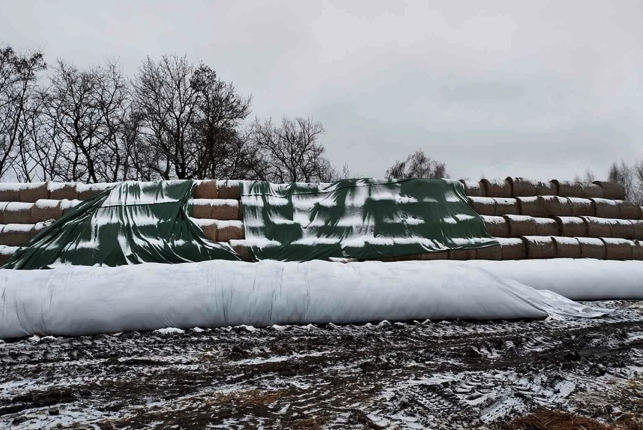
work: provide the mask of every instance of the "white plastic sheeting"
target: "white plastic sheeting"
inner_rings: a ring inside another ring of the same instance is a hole
[[[577,304],[550,292],[540,292],[513,281],[505,281],[478,268],[450,262],[386,263],[375,262],[346,264],[318,261],[291,263],[268,261],[256,263],[219,261],[175,265],[151,264],[110,268],[88,267],[64,267],[43,271],[0,270],[0,339],[36,334],[45,335],[79,335],[137,330],[141,331],[172,327],[182,328],[245,325],[263,326],[297,323],[356,323],[386,320],[396,321],[456,318],[486,320],[497,319],[542,318],[552,314],[593,317],[603,315],[602,311]]]

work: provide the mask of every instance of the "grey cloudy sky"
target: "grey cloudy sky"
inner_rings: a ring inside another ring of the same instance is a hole
[[[146,54],[156,59],[165,53],[187,54],[192,61],[204,61],[245,94],[253,94],[253,114],[261,117],[310,116],[322,122],[327,130],[323,138],[330,160],[337,166],[347,163],[354,174],[381,177],[390,163],[421,147],[430,156],[446,162],[453,178],[524,176],[536,179],[569,178],[590,168],[603,177],[611,161],[643,159],[643,2],[626,0],[504,1],[485,0],[433,1],[295,1],[111,1],[0,0],[0,40],[19,49],[42,48],[50,62],[60,57],[81,66],[90,66],[108,58],[120,60],[126,73],[132,76]]]

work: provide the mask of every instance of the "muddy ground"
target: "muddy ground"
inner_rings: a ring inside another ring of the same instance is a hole
[[[36,337],[0,344],[0,428],[73,428],[128,429],[155,428],[193,429],[210,428],[288,428],[293,429],[342,428],[499,428],[512,418],[541,408],[569,411],[610,424],[629,414],[643,414],[643,309],[636,302],[594,302],[616,310],[610,316],[596,320],[492,322],[417,322],[353,326],[295,326],[258,329],[243,327],[208,330],[164,330],[148,333],[128,333],[75,338]]]

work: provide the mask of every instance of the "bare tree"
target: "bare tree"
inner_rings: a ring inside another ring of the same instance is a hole
[[[38,72],[44,70],[46,66],[43,56],[40,52],[35,52],[24,55],[18,54],[10,47],[0,47],[0,177],[3,177],[25,150],[20,146],[28,133],[25,129],[33,115],[32,108],[32,98],[34,94]]]
[[[419,178],[448,178],[445,163],[436,161],[425,155],[422,150],[418,150],[414,153],[409,155],[405,161],[396,161],[386,172],[386,178],[402,179]]]
[[[325,148],[318,142],[319,138],[324,132],[323,125],[308,118],[299,118],[291,119],[283,117],[281,125],[277,126],[270,119],[262,121],[255,120],[251,128],[249,139],[251,143],[261,151],[263,164],[262,170],[266,180],[283,183],[296,182],[331,181],[335,172],[329,162],[324,156]]]

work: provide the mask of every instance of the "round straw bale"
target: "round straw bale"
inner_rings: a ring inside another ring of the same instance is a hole
[[[602,218],[610,218],[615,219],[620,217],[620,212],[617,200],[605,199],[593,198],[595,199],[590,199],[593,203],[595,211],[595,216]]]
[[[240,200],[241,194],[241,181],[225,180],[216,181],[217,193],[217,198],[222,199],[233,199]]]
[[[0,183],[0,201],[7,202],[20,202],[20,193],[21,187],[25,185],[21,183]]]
[[[114,187],[117,183],[95,183],[93,184],[77,184],[76,187],[77,195],[78,193],[77,199],[82,200],[87,200],[107,189]]]
[[[597,238],[577,238],[581,248],[581,258],[587,258],[604,260],[606,256],[606,248],[604,243],[601,239]]]
[[[485,190],[481,186],[480,182],[468,180],[459,180],[463,184],[465,191],[466,196],[480,197],[485,197]]]
[[[581,258],[581,247],[578,238],[562,237],[558,237],[556,236],[551,238],[555,244],[556,252],[556,258]]]
[[[630,222],[633,224],[634,232],[634,239],[639,240],[643,240],[643,220],[634,220]]]
[[[442,251],[430,252],[421,254],[421,259],[424,260],[448,260],[449,256],[448,251],[444,250],[446,251]]]
[[[63,212],[60,205],[60,201],[56,200],[46,199],[41,199],[35,202],[31,210],[31,216],[32,222],[36,223],[48,220],[56,220],[62,217]]]
[[[572,181],[566,181],[552,180],[551,182],[556,186],[557,190],[557,195],[563,197],[571,197],[582,198],[584,193],[583,192],[583,187],[581,183]]]
[[[0,265],[4,265],[9,259],[18,249],[18,247],[12,246],[7,246],[1,245],[0,248]]]
[[[633,256],[633,252],[634,242],[630,240],[614,238],[601,238],[605,245],[606,251],[606,260],[631,260]]]
[[[22,246],[26,244],[30,241],[31,237],[31,231],[34,225],[26,224],[6,224],[2,230],[0,234],[0,245],[17,246]]]
[[[643,242],[637,240],[634,243],[632,251],[633,251],[632,259],[635,260],[643,260]]]
[[[600,186],[603,191],[603,198],[607,199],[616,200],[625,200],[625,190],[623,186],[619,184],[614,182],[600,181],[594,181],[593,183]]]
[[[495,202],[495,216],[512,215],[520,215],[520,208],[517,200],[512,198],[494,198]]]
[[[218,198],[216,180],[199,180],[196,188],[194,192],[194,198],[201,199],[214,199]]]
[[[587,199],[596,198],[604,198],[603,188],[599,185],[592,183],[583,183],[583,198]]]
[[[619,212],[619,218],[629,220],[636,220],[640,219],[642,214],[641,211],[641,207],[637,204],[627,201],[618,201],[617,204]]]
[[[205,235],[209,240],[213,241],[217,241],[217,220],[207,219],[189,218],[202,229]]]
[[[481,187],[485,190],[485,196],[490,197],[504,198],[508,198],[512,196],[511,183],[506,180],[494,180],[482,179],[480,182]]]
[[[587,226],[587,236],[592,238],[611,237],[611,226],[612,220],[594,217],[581,217],[585,222]]]
[[[595,212],[595,208],[592,201],[593,200],[581,198],[570,198],[568,199],[572,209],[572,216],[576,217],[587,216],[596,216]]]
[[[474,249],[467,250],[461,249],[454,250],[449,250],[448,255],[450,260],[476,260],[476,250]]]
[[[476,258],[480,260],[502,260],[502,251],[500,245],[496,245],[477,249]]]
[[[487,216],[481,216],[485,224],[487,231],[491,236],[496,237],[508,237],[509,233],[508,226],[505,217]]]
[[[539,198],[544,206],[548,217],[565,216],[572,216],[572,208],[568,198],[564,197],[554,196],[540,196]]]
[[[67,214],[70,210],[82,203],[82,201],[78,199],[70,200],[64,199],[60,201],[60,206],[62,210],[63,215]]]
[[[32,224],[31,215],[31,211],[35,203],[11,202],[5,206],[3,216],[3,222],[6,224]]]
[[[32,239],[39,233],[44,230],[48,227],[53,223],[52,221],[48,221],[46,222],[39,222],[33,225],[33,227],[31,230],[30,234],[30,238]]]
[[[498,239],[499,244],[500,244],[502,260],[521,260],[527,258],[527,250],[525,242],[519,238],[510,238],[506,239]]]
[[[548,259],[556,257],[556,250],[554,241],[551,237],[533,236],[525,236],[521,238],[525,243],[527,250],[527,259]]]
[[[477,213],[481,215],[494,216],[495,214],[495,206],[496,202],[493,198],[481,197],[469,197],[468,199],[471,206]]]
[[[505,218],[508,228],[508,237],[514,237],[531,236],[536,235],[536,220],[532,217],[520,215],[507,215],[503,218]]]
[[[535,236],[559,236],[559,228],[557,223],[554,219],[548,218],[534,218],[535,222]]]
[[[243,261],[252,261],[251,253],[250,252],[249,247],[244,240],[230,240],[230,244],[234,251],[240,256]]]
[[[23,186],[20,191],[20,202],[29,202],[33,203],[40,199],[49,199],[49,193],[47,183],[42,182],[40,183],[28,183],[22,184]]]
[[[631,239],[635,239],[635,228],[631,220],[611,220],[611,232],[610,237],[616,238]]]
[[[537,182],[536,183],[536,191],[535,195],[542,196],[553,196],[557,195],[557,187],[554,183],[550,182],[545,182],[539,181]]]
[[[66,183],[48,182],[47,184],[49,192],[49,199],[58,200],[65,200],[63,199],[71,200],[78,199],[78,193],[76,187],[77,183]]]
[[[530,216],[535,217],[547,217],[548,213],[542,199],[536,196],[530,197],[517,197],[520,213],[522,215]]]
[[[512,191],[512,197],[533,196],[537,195],[536,188],[536,184],[532,181],[521,177],[517,177],[513,178],[509,177],[505,179],[510,183]]]
[[[245,239],[245,229],[242,221],[217,221],[217,242],[227,242],[231,240],[240,240]]]
[[[588,234],[588,228],[586,222],[582,218],[578,217],[555,217],[554,219],[558,225],[559,231],[559,236],[570,237],[586,237]]]

